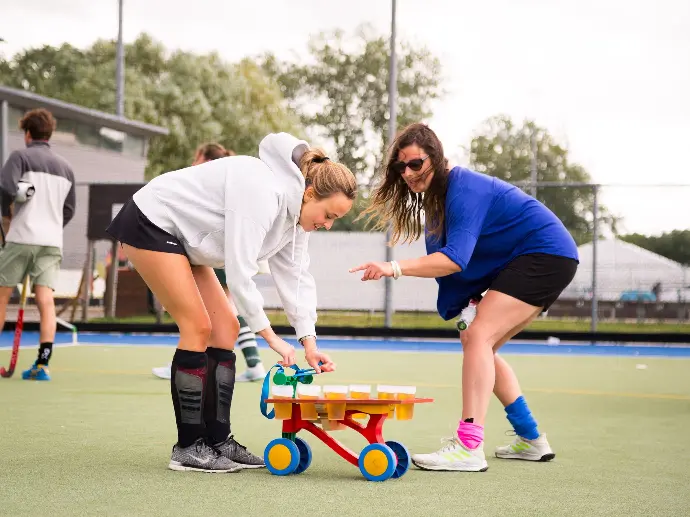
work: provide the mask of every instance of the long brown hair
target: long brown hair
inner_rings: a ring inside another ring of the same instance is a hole
[[[422,210],[425,216],[428,232],[437,237],[442,233],[445,219],[444,215],[448,168],[448,162],[445,157],[442,144],[434,132],[426,124],[416,123],[408,126],[399,134],[389,149],[387,160],[380,173],[381,177],[377,186],[372,195],[371,205],[357,218],[367,216],[367,223],[375,222],[373,229],[383,231],[387,229],[389,222],[394,225],[390,244],[394,245],[402,239],[403,243],[416,241],[422,234]],[[400,150],[414,144],[422,148],[429,158],[434,174],[428,190],[424,194],[411,192],[401,174],[392,170],[392,165],[397,162]]]

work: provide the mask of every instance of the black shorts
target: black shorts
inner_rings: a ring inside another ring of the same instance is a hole
[[[556,300],[574,278],[578,265],[576,260],[565,257],[541,253],[533,253],[519,256],[509,263],[492,282],[489,289],[503,293],[536,307],[542,307],[545,312]]]
[[[166,232],[151,222],[139,209],[131,198],[123,206],[106,230],[108,234],[118,241],[140,249],[186,255],[183,244],[174,236]]]

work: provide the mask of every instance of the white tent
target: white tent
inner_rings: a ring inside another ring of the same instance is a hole
[[[690,271],[683,265],[635,245],[616,239],[598,240],[597,247],[597,293],[600,300],[618,300],[623,292],[632,290],[650,292],[656,283],[660,283],[661,291],[659,301],[673,302],[690,299],[688,285],[690,281]],[[579,246],[580,265],[573,281],[563,294],[563,298],[591,298],[592,272],[592,242]]]

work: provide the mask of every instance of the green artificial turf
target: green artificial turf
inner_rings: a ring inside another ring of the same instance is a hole
[[[304,436],[314,449],[311,468],[298,476],[276,477],[262,469],[231,474],[178,473],[166,469],[176,432],[168,382],[153,378],[150,368],[170,362],[172,347],[79,347],[56,348],[51,366],[53,381],[44,383],[21,381],[21,370],[34,360],[35,350],[22,350],[18,370],[12,379],[0,379],[0,514],[10,516],[226,516],[459,516],[662,516],[688,515],[690,455],[687,436],[690,428],[690,360],[682,359],[556,356],[507,356],[521,380],[528,402],[558,456],[550,464],[498,460],[490,454],[494,447],[512,439],[503,434],[509,427],[498,401],[492,401],[486,427],[486,448],[490,469],[485,473],[422,472],[413,468],[402,478],[381,483],[367,482],[357,470],[309,435]],[[440,438],[454,433],[459,415],[461,354],[370,352],[334,352],[339,371],[317,379],[318,383],[390,383],[418,385],[418,396],[435,397],[435,403],[417,406],[412,422],[389,421],[384,427],[384,437],[404,443],[413,453],[440,448]],[[280,436],[280,423],[264,419],[259,411],[260,384],[236,385],[232,413],[233,430],[238,440],[259,454],[270,440]],[[350,430],[332,434],[357,451],[365,442]],[[0,351],[0,365],[9,362],[9,350]],[[262,350],[263,357],[273,361],[270,351]]]

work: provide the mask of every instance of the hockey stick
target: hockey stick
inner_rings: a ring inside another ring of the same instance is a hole
[[[0,366],[0,376],[7,379],[13,375],[17,362],[23,327],[24,317],[24,309],[25,307],[29,284],[29,276],[27,275],[24,280],[20,300],[20,305],[17,318],[11,357],[9,369]]]

